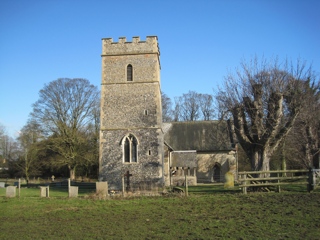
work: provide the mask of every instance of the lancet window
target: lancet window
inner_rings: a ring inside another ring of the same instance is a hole
[[[133,81],[133,68],[131,64],[130,63],[127,67],[127,81]]]
[[[137,140],[134,136],[130,134],[124,138],[122,142],[123,148],[123,158],[124,162],[130,163],[131,162],[137,162],[138,145],[138,141]]]

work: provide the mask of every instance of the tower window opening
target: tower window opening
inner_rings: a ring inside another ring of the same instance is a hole
[[[131,64],[130,63],[127,67],[127,81],[133,81],[133,68]]]
[[[137,139],[132,135],[128,135],[130,136],[126,136],[122,143],[123,145],[123,158],[124,162],[130,163],[131,162],[137,162],[138,143]]]

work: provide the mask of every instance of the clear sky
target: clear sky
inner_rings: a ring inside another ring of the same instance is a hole
[[[227,73],[235,69],[243,59],[251,60],[254,56],[269,58],[277,56],[281,59],[302,59],[313,65],[313,69],[318,73],[320,72],[320,1],[314,0],[142,0],[0,0],[0,123],[5,126],[9,135],[15,137],[17,132],[25,125],[32,109],[32,104],[38,100],[38,92],[48,83],[59,78],[86,78],[100,89],[101,75],[101,38],[112,37],[115,43],[119,37],[126,37],[129,42],[133,36],[140,36],[143,41],[146,36],[158,36],[161,55],[161,89],[172,99],[191,90],[201,93],[212,93],[222,82]]]

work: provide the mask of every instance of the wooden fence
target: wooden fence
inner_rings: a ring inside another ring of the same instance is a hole
[[[308,170],[289,170],[267,171],[255,171],[239,172],[238,174],[240,183],[239,187],[242,188],[242,191],[245,195],[249,189],[257,189],[265,191],[268,191],[270,186],[275,186],[280,193],[281,189],[280,185],[302,185],[300,184],[306,185],[309,192],[315,189],[319,185],[320,175],[320,169],[312,169]]]

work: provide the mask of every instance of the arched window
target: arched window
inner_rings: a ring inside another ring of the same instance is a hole
[[[131,64],[130,63],[127,67],[127,81],[133,81],[133,69]]]
[[[122,140],[123,150],[123,161],[126,162],[130,163],[131,162],[137,162],[138,150],[138,142],[136,138],[132,135],[131,134],[127,136]]]

